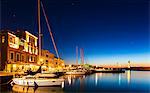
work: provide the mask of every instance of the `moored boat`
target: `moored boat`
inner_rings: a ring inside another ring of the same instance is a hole
[[[68,74],[79,75],[83,75],[87,73],[85,71],[77,70],[70,70],[72,71],[68,71],[64,74]]]
[[[46,92],[53,93],[63,93],[63,89],[59,87],[39,87],[37,88],[24,86],[14,85],[12,88],[13,93],[15,92],[16,93],[42,93],[40,92],[44,93],[48,93]]]
[[[109,73],[124,73],[125,71],[125,70],[118,68],[107,69],[103,68],[97,68],[99,69],[95,69],[95,73],[96,72]]]
[[[15,78],[13,79],[13,83],[17,85],[26,86],[38,87],[43,86],[62,86],[63,88],[64,80],[65,79],[55,78],[51,79],[53,78],[48,78],[44,77],[46,78],[41,77],[43,78],[40,77],[28,75],[29,76],[25,76],[21,78]]]

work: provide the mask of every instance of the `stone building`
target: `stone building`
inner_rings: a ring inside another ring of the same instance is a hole
[[[64,60],[61,59],[56,57],[55,56],[52,52],[51,54],[48,50],[42,50],[41,60],[39,61],[41,61],[45,64],[42,66],[46,66],[44,67],[48,69],[47,70],[52,68],[56,68],[54,69],[58,68],[62,68],[64,65]]]
[[[0,35],[0,48],[1,52],[0,69],[1,71],[5,70],[6,71],[11,72],[26,71],[29,67],[33,69],[31,70],[35,70],[39,67],[37,67],[38,48],[37,37],[27,31],[19,30],[18,30],[15,32],[8,30],[1,30]]]

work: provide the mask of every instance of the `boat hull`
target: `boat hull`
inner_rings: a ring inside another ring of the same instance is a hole
[[[41,87],[44,86],[60,86],[64,83],[64,79],[43,79],[45,80],[41,79],[25,79],[15,78],[14,80],[13,78],[13,83],[17,85],[26,86],[34,87],[37,86]]]

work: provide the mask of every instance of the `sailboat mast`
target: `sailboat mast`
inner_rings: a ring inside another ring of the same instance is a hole
[[[55,42],[54,39],[50,26],[50,24],[49,24],[47,16],[42,2],[41,3],[41,7],[45,18],[48,29],[49,33],[51,37],[52,41],[56,54],[59,60],[59,55],[57,47]]]
[[[84,51],[82,47],[82,63],[84,66]]]
[[[76,46],[76,65],[78,65],[78,46]]]
[[[38,32],[39,44],[39,55],[38,62],[40,62],[41,52],[41,30],[40,17],[40,0],[38,0]]]
[[[84,65],[84,53],[83,48],[80,48],[80,52],[81,60],[81,64]]]

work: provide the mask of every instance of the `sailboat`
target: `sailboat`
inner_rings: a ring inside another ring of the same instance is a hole
[[[36,70],[38,71],[33,73],[32,71],[27,72],[29,73],[27,74],[31,74],[33,75],[28,75],[21,78],[16,78],[12,79],[11,85],[12,84],[14,84],[24,86],[29,86],[27,87],[32,86],[32,87],[35,86],[33,87],[46,86],[60,86],[60,84],[63,88],[64,84],[64,79],[58,78],[50,78],[52,77],[56,77],[54,76],[56,75],[52,74],[47,73],[49,74],[43,73],[45,74],[41,73],[41,65],[39,69],[40,70]],[[38,0],[38,26],[39,30],[38,28],[39,32],[39,60],[41,56],[41,34],[40,19],[40,5],[41,5],[43,13],[44,13],[45,19],[48,27],[49,33],[50,31],[51,38],[53,42],[54,47],[58,58],[59,58],[58,52],[53,38],[52,33],[50,29],[50,28],[47,17],[46,16],[44,8],[42,2],[39,1],[41,0]]]
[[[68,75],[85,75],[86,73],[86,71],[83,67],[81,68],[78,67],[78,47],[76,45],[76,62],[77,68],[73,68],[73,69],[71,68],[64,74]],[[83,65],[84,63],[83,60],[84,62],[83,55],[83,49],[80,49],[81,57],[81,61]]]
[[[64,84],[64,79],[58,78],[59,79],[55,78],[51,79],[53,78],[46,78],[48,77],[44,78],[46,77],[40,78],[39,76],[33,75],[35,76],[29,75],[25,76],[21,77],[23,78],[14,78],[12,83],[16,84],[17,85],[25,86],[32,87],[39,87],[43,86],[41,87],[46,86],[62,86],[63,88]]]

